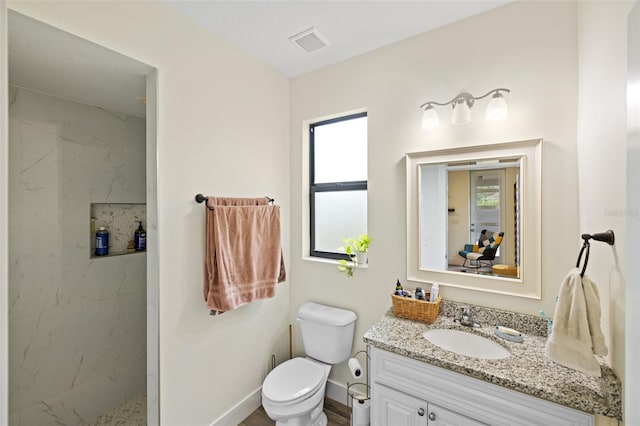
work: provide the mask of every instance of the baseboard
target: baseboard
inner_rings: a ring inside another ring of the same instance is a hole
[[[261,387],[259,387],[242,401],[241,401],[212,423],[211,426],[226,426],[235,424],[236,425],[240,423],[255,411],[261,404]]]
[[[261,387],[259,387],[242,401],[237,404],[212,423],[211,426],[225,426],[233,424],[239,424],[261,406]],[[345,385],[329,380],[327,382],[325,396],[333,400],[342,404],[347,405],[347,393]]]
[[[329,398],[344,405],[348,405],[347,402],[347,390],[346,385],[341,384],[328,379],[326,387],[325,397]]]

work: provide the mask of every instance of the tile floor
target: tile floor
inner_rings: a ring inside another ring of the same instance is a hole
[[[85,426],[146,426],[146,394],[143,394],[100,416]],[[325,412],[328,418],[328,426],[347,426],[350,424],[349,419],[349,408],[344,405],[329,399],[325,399]],[[266,414],[260,406],[259,408],[238,426],[268,426],[276,424]]]
[[[146,403],[146,394],[143,394],[100,416],[85,426],[146,426],[147,422],[146,414],[147,410]]]

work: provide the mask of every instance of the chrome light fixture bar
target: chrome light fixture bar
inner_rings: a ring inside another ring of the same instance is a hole
[[[439,116],[433,105],[443,106],[452,105],[453,111],[451,119],[452,124],[467,123],[471,121],[471,117],[470,110],[476,101],[487,97],[493,95],[487,107],[485,118],[491,121],[497,121],[506,119],[508,115],[508,108],[503,93],[510,93],[510,90],[505,88],[496,88],[481,96],[476,97],[467,92],[463,92],[459,94],[450,101],[443,103],[432,101],[426,102],[419,107],[424,110],[422,121],[422,127],[426,129],[431,129],[439,126]]]

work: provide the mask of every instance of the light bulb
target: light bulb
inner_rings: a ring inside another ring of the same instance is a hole
[[[508,118],[508,109],[506,101],[503,95],[498,91],[492,97],[487,107],[486,114],[486,119],[490,121],[499,121],[504,120]]]
[[[422,128],[430,130],[435,128],[439,126],[440,122],[439,117],[436,110],[434,109],[432,105],[428,105],[425,110],[423,114],[422,121]]]

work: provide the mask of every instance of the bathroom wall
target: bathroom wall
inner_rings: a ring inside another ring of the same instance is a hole
[[[261,384],[271,365],[271,353],[281,362],[288,354],[289,283],[278,284],[276,298],[257,302],[219,316],[210,316],[202,298],[204,206],[193,201],[196,193],[227,196],[272,196],[281,207],[285,263],[290,273],[289,244],[289,80],[215,36],[160,2],[37,2],[8,1],[8,7],[155,67],[158,71],[157,159],[158,177],[159,298],[160,423],[164,426],[210,425],[246,399],[259,405]],[[238,424],[231,419],[220,424]]]
[[[614,2],[578,2],[578,69],[579,73],[578,118],[577,130],[580,213],[580,231],[590,233],[614,230],[616,239],[615,246],[611,247],[603,243],[593,243],[587,273],[598,286],[602,302],[602,324],[609,349],[608,359],[624,385],[637,387],[637,378],[625,373],[625,327],[634,323],[626,322],[626,303],[628,286],[637,286],[636,271],[627,276],[629,258],[625,249],[628,237],[627,220],[638,213],[627,208],[627,114],[626,110],[627,84],[627,19],[634,1]],[[638,402],[627,397],[625,407],[625,415]],[[625,424],[632,425],[638,422],[625,417]],[[581,241],[575,241],[577,249]]]
[[[27,426],[57,422],[69,425],[78,425],[146,391],[146,254],[139,253],[111,258],[90,259],[90,202],[145,202],[145,120],[50,96],[10,85],[9,114],[9,207],[9,304],[10,424]]]
[[[627,76],[627,133],[628,137],[627,146],[627,182],[626,249],[627,253],[633,253],[640,238],[640,170],[637,166],[640,162],[640,2],[636,1],[628,17]],[[626,316],[625,339],[625,375],[631,379],[625,382],[625,417],[628,425],[640,423],[640,405],[634,403],[640,399],[640,386],[637,380],[632,379],[640,376],[640,359],[636,356],[640,351],[640,327],[631,326],[640,323],[640,312],[637,308],[640,303],[640,277],[636,272],[635,262],[629,257],[626,263],[626,284],[625,288],[626,304]]]
[[[577,41],[576,2],[515,2],[493,10],[300,77],[292,81],[291,159],[292,167],[292,278],[291,303],[293,308],[308,300],[316,300],[354,310],[357,314],[355,349],[363,349],[361,335],[391,307],[390,297],[396,278],[406,281],[405,213],[406,195],[404,154],[413,151],[541,138],[545,140],[542,193],[543,218],[542,246],[543,288],[541,301],[440,286],[443,298],[536,314],[540,308],[552,313],[561,280],[576,261],[579,230],[577,163],[576,157]],[[368,268],[358,270],[350,280],[339,274],[334,265],[305,259],[303,211],[305,188],[301,187],[305,173],[302,131],[304,121],[358,108],[367,108],[369,120],[369,233],[371,240]],[[509,120],[500,124],[484,121],[485,102],[480,101],[472,110],[473,123],[451,126],[447,109],[441,109],[441,126],[433,132],[422,131],[420,105],[428,100],[446,101],[464,90],[479,96],[496,87],[508,87]],[[334,369],[331,379],[343,384],[352,379],[344,366]],[[298,337],[295,350],[302,351]]]

